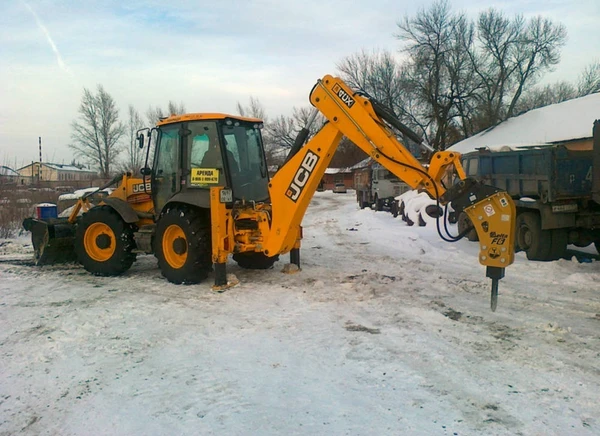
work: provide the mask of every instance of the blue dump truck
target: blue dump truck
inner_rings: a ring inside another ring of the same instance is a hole
[[[503,152],[480,150],[463,154],[462,163],[467,174],[483,180],[487,183],[507,191],[514,199],[517,207],[516,236],[517,251],[525,251],[529,260],[553,260],[566,256],[567,244],[584,247],[594,243],[600,254],[600,120],[595,120],[593,131],[593,147],[571,147],[567,144],[547,145]],[[459,232],[465,230],[471,225],[465,214],[458,217]],[[477,239],[473,231],[466,236],[471,240]]]

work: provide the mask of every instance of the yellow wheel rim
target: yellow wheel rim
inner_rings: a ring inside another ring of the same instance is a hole
[[[89,257],[98,262],[104,262],[110,259],[114,254],[116,247],[116,239],[113,231],[106,223],[97,222],[89,226],[86,231],[84,237],[84,248]]]
[[[187,259],[187,242],[185,234],[182,228],[177,225],[171,225],[165,230],[162,241],[162,250],[166,261],[172,268],[177,269],[181,268],[184,266]]]

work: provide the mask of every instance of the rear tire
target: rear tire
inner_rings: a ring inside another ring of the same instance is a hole
[[[267,256],[263,253],[257,252],[246,252],[244,253],[237,253],[233,255],[233,260],[237,262],[240,267],[246,269],[255,269],[262,270],[271,268],[275,262],[279,259],[279,255],[271,257]]]
[[[206,214],[185,205],[171,206],[162,214],[157,223],[155,241],[155,253],[161,273],[169,282],[177,284],[195,284],[205,280],[212,269],[212,254],[210,222]]]
[[[457,223],[459,234],[461,234],[468,228],[473,226],[473,225],[467,214],[465,212],[461,212],[458,217]],[[478,241],[478,236],[475,228],[472,228],[465,236],[467,240],[475,242]]]
[[[75,249],[79,263],[90,273],[100,276],[117,276],[128,270],[136,259],[136,254],[131,251],[135,248],[134,233],[134,226],[125,222],[115,210],[108,206],[96,206],[83,215],[76,228],[75,241]]]
[[[552,232],[548,230],[541,230],[541,220],[538,214],[531,212],[523,212],[518,215],[516,220],[517,236],[517,241],[520,249],[526,252],[528,260],[534,260],[545,261],[551,259],[552,243]]]
[[[557,260],[565,257],[567,249],[568,239],[568,234],[567,230],[563,229],[554,229],[551,231],[552,235],[550,258],[552,260]]]

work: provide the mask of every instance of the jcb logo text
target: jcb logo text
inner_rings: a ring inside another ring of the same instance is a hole
[[[296,202],[308,181],[319,159],[319,156],[310,151],[308,151],[287,190],[285,195],[293,201]]]
[[[149,193],[151,190],[151,183],[149,182],[144,185],[143,183],[133,185],[133,193],[140,193],[148,191]]]

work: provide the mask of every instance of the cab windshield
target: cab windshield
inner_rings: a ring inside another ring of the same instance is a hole
[[[196,121],[187,123],[186,127],[190,133],[186,136],[189,150],[190,172],[190,179],[189,183],[190,187],[208,188],[212,185],[228,186],[232,188],[234,200],[259,201],[264,201],[268,199],[268,177],[267,168],[262,146],[262,141],[258,125],[237,120],[217,121]]]

